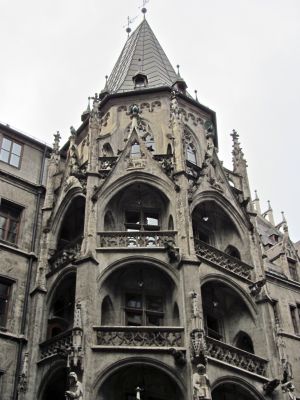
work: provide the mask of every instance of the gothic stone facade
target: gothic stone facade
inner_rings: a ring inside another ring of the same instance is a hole
[[[262,214],[257,197],[251,200],[245,160],[238,139],[238,133],[233,132],[233,170],[225,169],[218,159],[215,114],[188,95],[184,81],[175,72],[172,84],[151,85],[152,70],[131,74],[129,88],[118,90],[120,60],[104,90],[93,98],[93,107],[82,114],[82,126],[76,130],[72,127],[70,139],[60,150],[58,133],[49,157],[47,147],[1,125],[1,243],[1,266],[0,391],[2,399],[43,400],[73,398],[89,400],[127,399],[160,400],[211,399],[215,400],[296,399],[300,392],[300,303],[299,260],[296,248],[289,238],[286,220],[275,226],[271,208]],[[124,52],[133,60],[140,41],[156,40],[145,19],[128,42]],[[43,170],[47,170],[46,189],[43,180]],[[69,371],[76,372],[68,385]]]

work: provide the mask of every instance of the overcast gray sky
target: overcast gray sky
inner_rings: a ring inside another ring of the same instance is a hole
[[[300,0],[184,0],[152,0],[146,4],[148,21],[174,67],[179,63],[182,77],[186,80],[190,93],[197,89],[200,102],[216,111],[217,115],[219,140],[219,156],[226,166],[231,168],[231,139],[229,135],[233,127],[238,131],[248,165],[249,176],[252,193],[257,188],[263,212],[267,207],[267,200],[271,200],[276,222],[281,220],[280,211],[285,210],[291,237],[295,241],[300,240],[299,185],[299,137],[300,133],[298,116],[300,112]],[[142,16],[139,8],[143,0],[0,0],[0,120],[51,145],[53,132],[60,131],[64,142],[68,138],[70,125],[79,126],[81,113],[87,107],[87,98],[102,89],[105,81],[104,76],[109,75],[126,40],[125,27],[128,16],[137,17],[132,25],[133,30],[141,21]]]

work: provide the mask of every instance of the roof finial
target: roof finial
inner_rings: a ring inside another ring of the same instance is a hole
[[[143,3],[141,7],[140,7],[143,14],[144,16],[144,20],[145,18],[145,16],[147,12],[147,8],[146,10],[145,5],[151,0],[143,0]]]
[[[130,24],[132,24],[137,17],[138,16],[136,16],[132,18],[131,19],[128,15],[127,20],[127,24],[126,31],[128,35],[128,38],[131,32]],[[126,25],[123,26],[123,27],[124,28]]]
[[[197,91],[198,90],[193,91],[195,92],[195,99],[198,103]]]
[[[253,191],[255,192],[255,200],[259,200],[257,190]]]
[[[180,65],[178,64],[176,65],[177,69],[177,74],[180,78]]]

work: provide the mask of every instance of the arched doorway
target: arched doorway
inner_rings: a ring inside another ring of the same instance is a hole
[[[238,384],[231,382],[229,383],[224,383],[220,385],[217,386],[212,392],[212,400],[258,400],[258,397],[256,395],[252,394],[250,390]]]
[[[60,366],[52,375],[51,373],[50,379],[46,383],[42,392],[41,396],[38,397],[42,400],[65,400],[65,392],[67,389],[67,368],[61,367]]]
[[[101,386],[99,392],[97,399],[102,400],[106,400],[110,399],[117,400],[135,400],[139,391],[141,400],[183,400],[182,391],[181,391],[178,383],[168,374],[161,369],[153,366],[142,363],[135,363],[124,366],[108,377]]]

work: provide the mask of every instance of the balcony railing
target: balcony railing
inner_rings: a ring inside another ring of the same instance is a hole
[[[137,231],[133,232],[125,231],[112,231],[110,232],[98,232],[98,247],[108,247],[127,248],[146,247],[151,248],[160,247],[164,247],[164,243],[175,243],[176,231]]]
[[[219,341],[210,337],[206,337],[207,346],[207,350],[208,356],[212,358],[247,371],[262,376],[266,376],[266,372],[268,361],[265,359],[257,356],[253,354]]]
[[[41,360],[45,359],[54,355],[62,355],[62,356],[66,355],[69,350],[71,349],[72,345],[72,330],[68,330],[50,339],[49,339],[42,343],[40,345]]]
[[[198,257],[212,264],[227,270],[239,276],[248,280],[251,280],[251,274],[253,267],[245,263],[240,260],[225,253],[211,246],[206,243],[199,240],[195,239],[195,250]]]
[[[52,272],[57,271],[61,269],[68,264],[74,261],[79,257],[81,249],[82,237],[81,235],[80,237],[69,243],[62,249],[49,258],[49,264],[51,273]]]
[[[164,347],[168,348],[179,347],[183,347],[183,327],[155,327],[153,326],[149,327],[145,326],[141,327],[127,326],[102,326],[100,327],[94,327],[97,337],[97,346],[125,346],[154,347]]]

